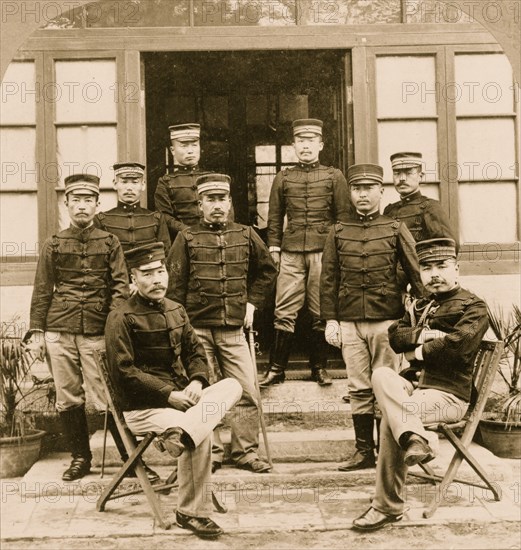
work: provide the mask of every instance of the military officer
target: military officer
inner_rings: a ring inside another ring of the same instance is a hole
[[[114,164],[114,179],[113,184],[117,193],[118,203],[116,207],[104,212],[98,213],[94,219],[94,224],[98,227],[117,236],[124,251],[152,242],[162,241],[167,252],[170,246],[170,238],[165,219],[159,212],[153,212],[140,206],[140,199],[145,186],[144,178],[145,172],[145,166],[136,162],[121,162]]]
[[[169,297],[185,306],[191,323],[200,339],[215,370],[224,376],[238,379],[243,389],[242,397],[230,419],[232,437],[231,442],[231,458],[238,467],[257,473],[268,472],[271,466],[258,457],[259,431],[259,405],[255,385],[254,369],[244,333],[244,328],[251,329],[255,310],[263,307],[272,292],[276,276],[276,269],[265,245],[252,228],[228,221],[228,215],[231,207],[230,190],[230,177],[223,174],[208,174],[197,179],[200,206],[202,213],[201,223],[181,231],[172,246],[167,263],[170,275]],[[221,466],[223,450],[216,431],[215,444],[221,448],[212,458],[214,470]]]
[[[420,190],[420,184],[424,175],[422,154],[417,152],[398,152],[390,156],[393,174],[393,183],[400,196],[400,201],[387,205],[384,210],[384,215],[403,221],[407,225],[416,242],[437,237],[450,237],[457,241],[457,236],[439,202],[424,196]]]
[[[330,344],[341,348],[348,375],[348,383],[357,450],[351,459],[338,468],[343,471],[374,467],[374,397],[371,384],[371,373],[385,366],[398,370],[398,358],[390,347],[387,332],[389,325],[403,315],[404,309],[397,277],[397,266],[401,265],[416,296],[421,296],[422,290],[412,236],[404,223],[379,214],[380,203],[383,191],[383,168],[373,164],[359,164],[349,167],[348,176],[352,203],[356,210],[347,222],[337,222],[328,235],[324,249],[320,299],[322,317],[327,320],[326,339]]]
[[[323,247],[330,228],[338,220],[346,221],[350,205],[346,181],[340,170],[319,164],[319,155],[324,145],[322,137],[323,121],[316,119],[300,119],[293,122],[294,148],[299,161],[296,166],[282,170],[275,177],[270,194],[268,222],[268,242],[270,253],[279,270],[277,282],[274,326],[275,330],[274,342],[271,349],[269,368],[260,384],[261,388],[284,382],[286,369],[290,353],[292,339],[299,310],[307,303],[313,319],[310,346],[310,366],[313,379],[320,385],[331,385],[331,379],[326,371],[328,350],[324,335],[324,322],[320,319],[319,288]],[[285,216],[287,216],[287,228],[283,229]]]
[[[85,408],[84,381],[97,410],[105,410],[105,397],[94,358],[94,351],[105,349],[104,330],[108,311],[123,303],[128,295],[128,278],[123,252],[117,237],[94,226],[93,221],[99,201],[99,177],[87,174],[75,174],[65,178],[65,201],[71,222],[69,227],[46,240],[42,248],[37,267],[31,305],[30,328],[25,338],[29,346],[42,355],[46,351],[56,390],[56,407],[60,414],[64,433],[71,449],[73,458],[70,466],[63,474],[63,480],[72,481],[89,474],[91,466],[91,455]]]
[[[166,451],[174,458],[178,459],[178,476],[179,486],[176,516],[177,526],[190,530],[202,538],[214,538],[222,534],[222,530],[207,514],[207,498],[211,472],[211,435],[214,427],[239,399],[242,391],[237,380],[227,379],[208,386],[209,369],[204,349],[190,324],[185,310],[181,305],[165,298],[168,282],[164,246],[161,242],[147,244],[126,252],[126,257],[137,292],[123,305],[109,314],[106,327],[107,357],[115,385],[120,390],[121,406],[128,426],[133,433],[157,432]]]
[[[426,298],[415,300],[404,316],[389,327],[390,346],[397,353],[404,353],[411,362],[411,368],[399,374],[386,367],[374,371],[372,377],[373,389],[383,416],[381,427],[381,445],[376,472],[376,488],[371,507],[353,522],[353,529],[365,531],[378,529],[389,523],[401,520],[404,508],[403,488],[408,467],[432,460],[436,454],[437,434],[425,430],[423,424],[460,421],[467,410],[471,394],[473,366],[475,355],[488,327],[487,305],[478,297],[459,286],[455,240],[448,238],[437,238],[416,243],[416,249],[420,266],[421,279],[428,293]]]

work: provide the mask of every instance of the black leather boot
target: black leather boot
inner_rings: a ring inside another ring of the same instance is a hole
[[[380,428],[382,417],[380,416],[375,416],[375,423],[377,435],[377,438],[375,446],[377,455],[379,453],[380,445],[380,437],[381,431],[380,433]]]
[[[329,349],[323,331],[312,330],[311,337],[309,359],[309,363],[311,370],[311,378],[321,386],[332,385],[332,380],[326,369]]]
[[[88,427],[85,410],[85,406],[83,405],[59,412],[62,423],[62,428],[69,445],[73,459],[68,469],[63,473],[62,478],[65,481],[72,481],[82,478],[90,472],[92,455],[90,449]]]
[[[374,425],[374,414],[365,414],[357,415],[355,414],[352,416],[355,433],[356,443],[356,451],[349,461],[342,464],[338,467],[338,471],[350,471],[371,468],[375,468],[375,460],[374,451],[375,445],[373,433]]]
[[[118,430],[112,413],[108,413],[107,425],[123,463],[127,461],[129,457],[122,439]],[[143,467],[151,484],[159,483],[161,480],[160,476],[145,463],[143,459],[142,460]],[[127,474],[127,477],[133,478],[137,477],[134,469],[130,469]],[[132,436],[137,447],[137,442],[132,434]]]
[[[293,333],[276,329],[275,332],[275,339],[270,351],[270,363],[267,371],[264,377],[258,385],[262,388],[270,387],[270,385],[282,383],[285,381],[285,370],[287,366],[289,358],[291,341],[293,336]]]

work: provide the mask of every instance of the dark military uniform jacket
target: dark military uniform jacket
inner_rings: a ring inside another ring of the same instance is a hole
[[[201,380],[204,386],[208,385],[209,369],[204,349],[190,324],[185,310],[181,305],[170,300],[151,301],[136,293],[123,305],[109,314],[105,332],[108,364],[111,371],[113,384],[120,389],[121,406],[123,410],[131,410],[168,407],[168,398],[171,392],[183,390],[193,379]]]
[[[394,203],[387,205],[384,210],[384,214],[390,217],[404,222],[408,227],[416,242],[429,239],[442,237],[447,238],[453,238],[458,244],[458,238],[439,202],[424,196],[418,191]]]
[[[170,276],[169,289],[167,295],[185,306],[193,327],[239,327],[243,325],[246,312],[246,303],[249,302],[259,309],[263,308],[273,290],[277,272],[266,247],[260,238],[251,227],[229,222],[224,224],[211,224],[203,223],[182,231],[175,240],[168,257],[167,266]]]
[[[128,295],[128,278],[123,251],[116,236],[92,226],[82,229],[72,226],[45,241],[38,262],[32,298],[30,320],[30,331],[35,329],[86,335],[102,335],[109,310],[124,302]]]
[[[159,241],[163,242],[167,253],[171,244],[166,222],[162,215],[158,212],[154,212],[141,207],[138,203],[131,205],[119,202],[118,205],[114,208],[105,212],[98,213],[94,219],[94,224],[98,227],[117,236],[124,251],[143,245]]]
[[[322,251],[331,226],[337,221],[345,221],[351,208],[346,180],[340,170],[321,165],[317,162],[309,165],[301,163],[291,168],[286,168],[277,174],[274,180],[270,194],[268,222],[268,245],[278,247],[284,251],[299,252]],[[287,228],[283,231],[284,218],[287,214]]]
[[[411,369],[420,371],[419,388],[433,388],[451,393],[468,402],[471,394],[473,367],[475,357],[482,339],[488,328],[488,316],[485,302],[468,291],[458,286],[449,292],[414,301],[411,307],[400,320],[395,322],[389,329],[390,345],[397,354],[415,350],[421,332],[424,328],[445,331],[448,335],[425,342],[422,347],[423,361],[411,361]],[[418,322],[427,308],[427,314],[424,322]]]
[[[210,173],[202,170],[197,166],[175,166],[173,173],[168,173],[160,178],[157,185],[154,197],[156,209],[164,215],[170,234],[171,240],[173,243],[178,232],[199,222],[201,215],[198,205],[198,197],[196,181],[199,176]]]
[[[337,222],[329,234],[324,249],[320,287],[321,318],[328,320],[351,321],[389,320],[400,318],[404,312],[396,268],[401,265],[407,276],[415,296],[421,296],[423,289],[420,278],[414,240],[405,224],[377,213],[369,215],[355,214],[346,222]]]

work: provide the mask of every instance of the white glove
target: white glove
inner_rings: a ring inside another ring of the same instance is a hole
[[[272,257],[273,262],[278,270],[280,270],[280,264],[281,252],[279,251],[270,251],[271,259]]]
[[[28,352],[33,357],[41,361],[43,361],[45,357],[46,347],[45,340],[45,336],[43,331],[34,331],[29,338],[25,339],[23,345],[24,350]]]
[[[340,327],[339,321],[334,320],[328,320],[326,324],[325,334],[325,338],[328,344],[336,347],[341,348],[342,342]]]
[[[246,314],[244,320],[244,328],[249,329],[253,327],[254,314],[255,310],[256,309],[254,305],[250,303],[246,303]]]

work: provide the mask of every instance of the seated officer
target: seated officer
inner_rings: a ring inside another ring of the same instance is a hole
[[[179,493],[176,516],[178,526],[192,531],[202,538],[214,538],[222,534],[223,530],[208,517],[204,491],[210,486],[211,466],[211,437],[214,427],[242,396],[241,385],[235,379],[226,379],[208,387],[209,369],[204,350],[195,333],[182,306],[164,297],[168,284],[163,243],[152,243],[126,252],[126,257],[137,292],[125,303],[109,315],[105,331],[108,363],[113,375],[116,387],[120,388],[121,407],[128,426],[133,433],[140,434],[152,431],[160,434],[159,439],[172,458],[178,458]]]
[[[167,252],[170,246],[170,239],[166,222],[162,214],[145,209],[140,206],[141,195],[145,188],[144,176],[146,167],[136,162],[121,162],[114,164],[114,179],[113,184],[117,193],[118,203],[116,207],[104,212],[98,213],[94,219],[94,224],[98,227],[117,236],[124,251],[149,243],[161,241]]]
[[[403,318],[389,327],[390,345],[396,353],[404,353],[412,366],[399,374],[386,366],[374,371],[372,377],[373,389],[382,413],[380,449],[376,472],[376,488],[371,507],[353,522],[353,529],[371,531],[402,519],[404,506],[403,487],[408,467],[433,460],[435,453],[436,433],[426,431],[423,424],[460,421],[466,412],[471,393],[474,358],[488,326],[487,306],[481,299],[459,286],[455,241],[447,238],[438,238],[420,242],[416,244],[422,282],[430,296],[414,301]]]

